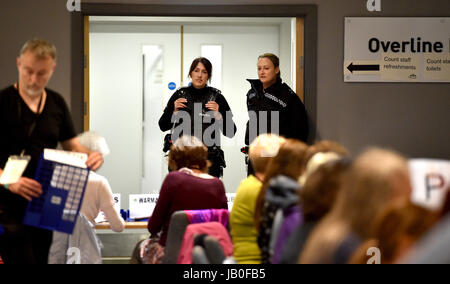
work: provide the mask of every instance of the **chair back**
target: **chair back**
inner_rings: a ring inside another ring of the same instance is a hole
[[[233,253],[233,245],[230,237],[225,227],[221,223],[217,222],[207,222],[205,223],[195,224],[191,224],[187,226],[183,239],[178,258],[177,263],[180,264],[193,264],[192,253],[195,242],[195,238],[199,235],[203,234],[209,236],[205,238],[205,239],[211,236],[217,239],[220,244],[221,250],[217,250],[215,244],[211,244],[209,248],[205,250],[205,253],[210,253],[211,258],[210,261],[216,261],[221,262],[221,251],[227,256],[231,256]]]
[[[192,260],[193,264],[221,264],[225,261],[226,257],[225,253],[219,241],[214,237],[210,235],[206,234],[199,234],[194,237],[194,247],[192,253]]]
[[[177,262],[179,252],[182,242],[183,238],[186,228],[189,224],[189,220],[188,220],[187,216],[183,210],[181,210],[173,213],[170,220],[167,238],[166,243],[164,258],[163,259],[163,263],[168,264],[176,264]]]
[[[222,264],[226,258],[226,256],[222,247],[218,240],[215,237],[211,236],[206,236],[204,240],[205,253],[209,260],[211,264]]]
[[[163,263],[170,264],[176,264],[186,229],[189,224],[207,223],[212,221],[221,223],[226,228],[228,228],[229,211],[225,209],[203,209],[201,210],[180,210],[173,213],[170,220],[165,250],[165,254],[163,259]]]

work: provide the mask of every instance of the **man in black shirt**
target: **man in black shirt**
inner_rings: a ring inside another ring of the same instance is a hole
[[[25,43],[16,62],[20,80],[15,84],[0,91],[0,139],[0,176],[10,155],[27,155],[32,156],[30,162],[23,175],[17,183],[12,184],[0,185],[0,223],[6,232],[0,236],[0,254],[5,263],[47,263],[48,252],[52,238],[52,232],[22,225],[23,219],[28,201],[38,197],[42,194],[42,187],[37,181],[33,180],[41,153],[46,147],[55,149],[59,141],[64,150],[86,153],[88,157],[86,165],[96,171],[104,162],[101,154],[89,151],[79,143],[68,108],[62,96],[46,87],[56,67],[56,49],[53,44],[43,40],[34,39]]]

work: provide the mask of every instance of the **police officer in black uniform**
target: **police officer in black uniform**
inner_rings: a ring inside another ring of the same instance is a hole
[[[282,82],[279,65],[279,58],[273,54],[267,53],[259,56],[257,65],[259,80],[254,80],[248,79],[251,85],[251,89],[247,92],[247,106],[249,113],[249,120],[247,124],[245,140],[245,144],[248,145],[259,135],[265,133],[274,133],[287,138],[294,138],[306,142],[308,135],[308,127],[306,111],[304,105],[298,96],[287,84]],[[253,174],[253,169],[250,163],[248,163],[248,174]]]
[[[233,116],[230,108],[225,98],[218,89],[207,86],[207,82],[211,79],[212,73],[212,65],[210,61],[204,57],[200,57],[193,61],[190,68],[189,75],[192,80],[192,85],[178,89],[171,97],[159,121],[159,126],[162,131],[166,131],[171,130],[171,135],[166,135],[164,151],[169,150],[171,141],[184,134],[193,135],[200,139],[208,148],[208,158],[212,164],[208,173],[219,178],[223,175],[223,169],[226,165],[223,151],[220,146],[220,132],[230,138],[234,137],[237,129],[233,120]]]

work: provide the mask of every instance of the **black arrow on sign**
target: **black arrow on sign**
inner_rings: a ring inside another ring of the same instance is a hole
[[[353,63],[351,63],[347,68],[352,74],[354,70],[355,71],[379,71],[380,69],[380,65],[353,65]]]

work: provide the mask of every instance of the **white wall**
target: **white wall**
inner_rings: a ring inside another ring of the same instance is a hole
[[[91,25],[90,44],[90,129],[98,132],[105,137],[112,153],[105,158],[105,162],[99,173],[107,177],[114,192],[122,194],[122,208],[128,208],[128,194],[134,194],[159,192],[160,181],[156,181],[157,186],[146,186],[145,190],[141,191],[143,172],[142,113],[143,85],[142,62],[143,46],[149,44],[161,44],[164,48],[164,53],[173,60],[164,60],[164,70],[172,70],[172,65],[179,66],[179,57],[172,55],[177,54],[179,47],[175,44],[179,38],[178,34],[179,30],[176,26],[168,26],[156,29],[148,25],[144,26],[117,26],[105,24],[101,25]],[[162,176],[161,164],[163,160],[162,146],[155,150],[159,155],[159,162],[154,169],[156,176]],[[155,120],[155,139],[159,142],[164,138]],[[157,107],[160,111],[165,103],[162,96]],[[177,71],[177,75],[166,79],[180,78]],[[169,93],[164,97],[170,97]]]

